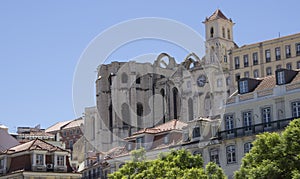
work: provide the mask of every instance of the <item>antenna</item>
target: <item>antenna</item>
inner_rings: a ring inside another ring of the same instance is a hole
[[[279,39],[281,35],[280,36],[280,31],[278,34]]]

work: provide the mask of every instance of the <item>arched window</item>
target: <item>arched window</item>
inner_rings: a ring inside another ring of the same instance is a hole
[[[191,121],[192,121],[194,117],[193,110],[193,100],[190,98],[189,97],[188,104],[188,120]]]
[[[163,89],[161,89],[160,93],[162,97],[162,111],[163,123],[167,122],[165,120],[165,100],[164,102],[165,98],[165,90]]]
[[[228,40],[229,39],[231,39],[231,34],[230,29],[227,29]]]
[[[226,38],[225,33],[225,29],[226,28],[222,27],[222,34],[223,38]]]
[[[214,35],[214,29],[215,28],[211,27],[210,32],[210,37],[212,38]]]
[[[141,79],[140,75],[137,75],[136,78],[136,84],[140,84],[141,83]]]
[[[124,128],[125,127],[129,127],[131,123],[130,118],[130,114],[129,105],[125,103],[123,103],[121,107],[122,119]]]
[[[178,108],[177,104],[178,106],[178,92],[177,88],[174,87],[172,91],[173,91],[173,103],[174,115],[174,119],[178,119],[177,106]]]
[[[143,111],[143,107],[142,103],[137,103],[137,128],[140,129],[143,127],[142,124]]]
[[[128,81],[128,75],[124,72],[123,74],[122,72],[121,81],[123,83],[127,83]]]
[[[109,122],[108,126],[109,124],[109,129],[112,130],[113,124],[113,114],[112,105],[110,105],[109,108]]]

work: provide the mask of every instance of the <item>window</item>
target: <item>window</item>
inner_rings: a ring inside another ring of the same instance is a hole
[[[136,84],[141,84],[141,77],[138,75],[136,78]]]
[[[139,149],[143,147],[144,139],[143,137],[138,137],[136,140],[136,149]]]
[[[262,111],[262,115],[264,126],[265,127],[269,127],[271,126],[270,121],[271,123],[271,108],[269,107],[265,107],[267,108],[263,108]]]
[[[266,63],[271,62],[271,56],[270,49],[266,50],[265,51]]]
[[[4,159],[0,159],[0,169],[4,169]]]
[[[222,34],[223,38],[227,38],[225,36],[225,29],[226,28],[222,27]]]
[[[227,63],[227,57],[228,56],[224,55],[224,63]]]
[[[300,69],[300,61],[297,61],[297,69]]]
[[[210,32],[210,37],[212,38],[214,35],[214,29],[215,28],[211,27]]]
[[[297,43],[296,46],[296,56],[299,56],[300,54],[300,43]]]
[[[271,67],[267,67],[266,70],[266,74],[267,76],[272,75],[272,71]]]
[[[277,65],[276,68],[277,69],[281,69],[283,67],[281,65]]]
[[[73,140],[70,140],[69,143],[69,148],[72,149],[73,149]]]
[[[44,155],[42,154],[36,154],[36,165],[44,165]]]
[[[73,135],[73,131],[71,129],[70,132],[69,132],[71,136]]]
[[[296,101],[298,102],[293,102],[292,105],[292,111],[293,115],[292,113],[293,117],[300,117],[300,101]]]
[[[167,136],[164,136],[164,144],[168,144],[169,142],[169,135],[165,135]]]
[[[254,78],[258,78],[259,76],[259,70],[257,69],[253,71],[253,74]]]
[[[286,58],[290,58],[291,56],[291,49],[290,45],[286,45],[285,48],[286,54]]]
[[[244,67],[248,67],[249,65],[248,55],[244,55],[243,57],[244,61]]]
[[[236,162],[236,155],[235,146],[233,145],[226,147],[227,164],[231,164]]]
[[[281,71],[277,73],[277,84],[280,85],[285,84],[285,78],[284,71]]]
[[[228,77],[226,79],[226,84],[227,86],[231,84],[231,79],[232,78]]]
[[[172,91],[173,93],[173,103],[174,115],[174,119],[178,119],[177,109],[178,105],[177,106],[178,102],[178,89],[174,87]]]
[[[291,70],[292,68],[292,64],[291,63],[287,63],[286,66],[287,69]]]
[[[280,60],[281,58],[281,54],[280,47],[276,47],[275,50],[275,54],[276,60]]]
[[[218,164],[219,164],[219,157],[218,153],[219,153],[217,149],[211,149],[210,152],[210,161],[215,163]]]
[[[62,155],[58,155],[57,158],[57,165],[60,166],[64,166],[64,156]]]
[[[240,81],[239,84],[239,91],[241,94],[249,92],[248,91],[248,81],[246,80],[242,81]]]
[[[130,143],[127,144],[127,149],[128,151],[132,150],[132,144]]]
[[[142,103],[137,103],[137,110],[136,108],[137,112],[137,125],[138,129],[139,129],[143,128],[142,124],[144,124],[142,122],[144,110],[143,111],[143,107]]]
[[[231,39],[231,33],[229,29],[227,31],[228,39]]]
[[[225,118],[225,128],[228,132],[226,133],[230,134],[233,133],[234,125],[234,120],[233,115],[226,115]]]
[[[80,134],[80,129],[77,129],[77,134]]]
[[[201,137],[200,136],[200,127],[195,127],[193,130],[193,138]]]
[[[244,144],[244,152],[245,154],[249,152],[253,146],[254,145],[250,142],[248,142]]]
[[[247,131],[251,130],[252,120],[252,112],[250,111],[246,111],[248,112],[243,112],[243,119],[245,130],[246,131]]]
[[[258,65],[258,53],[256,52],[254,53],[253,54],[253,65]]]
[[[249,77],[249,72],[247,71],[245,72],[244,73],[244,77],[250,78]]]
[[[128,79],[128,75],[124,72],[125,73],[122,73],[121,79],[122,83],[127,83]]]
[[[239,57],[235,57],[234,60],[235,58],[235,69],[239,69],[240,67]]]
[[[193,101],[190,97],[188,100],[188,113],[189,111],[188,115],[189,121],[192,121],[194,117],[193,108]]]
[[[66,137],[66,131],[63,131],[63,136]]]
[[[235,75],[236,79],[236,81],[240,80],[240,74],[239,73]]]

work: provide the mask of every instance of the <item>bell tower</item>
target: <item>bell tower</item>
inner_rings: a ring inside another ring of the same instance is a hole
[[[235,44],[233,40],[233,26],[234,24],[231,19],[229,19],[224,15],[220,9],[218,9],[209,17],[204,20],[206,35],[206,44],[207,48],[206,50],[206,54],[210,54],[210,58],[206,60],[213,62],[217,60],[222,64],[223,68],[225,68],[229,69],[229,62],[228,51],[233,48]]]

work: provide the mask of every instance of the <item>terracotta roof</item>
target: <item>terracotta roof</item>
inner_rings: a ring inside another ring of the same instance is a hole
[[[70,122],[65,126],[64,125],[63,129],[67,129],[76,127],[80,127],[84,122],[85,121],[81,118],[77,118],[79,119],[76,119]]]
[[[7,150],[5,153],[10,154],[24,151],[37,150],[57,151],[67,151],[60,148],[49,143],[39,139],[35,139],[35,140],[18,145]]]
[[[262,79],[262,80],[258,86],[256,87],[254,91],[261,91],[267,89],[271,89],[275,87],[276,85],[276,80],[275,75],[271,75],[273,76],[268,76]]]
[[[299,74],[300,71],[297,71],[298,73],[290,83],[291,84],[299,83],[300,81],[300,72]]]
[[[217,9],[208,19],[207,17],[205,21],[210,21],[215,20],[221,18],[227,20],[229,19],[224,15],[220,9]]]
[[[132,134],[135,135],[143,133],[149,133],[154,134],[166,131],[173,130],[177,129],[180,130],[184,127],[188,125],[187,124],[183,122],[179,121],[175,119],[174,119],[170,121],[160,125],[156,126],[152,128],[146,128],[136,132],[136,133]]]
[[[10,135],[8,133],[6,130],[0,129],[0,152],[3,152],[10,148],[19,144],[19,142],[14,138]]]
[[[48,132],[46,133],[51,132],[55,132],[61,130],[61,128],[70,123],[72,121],[70,120],[71,121],[66,121],[58,122],[55,124],[46,129],[45,132]]]

